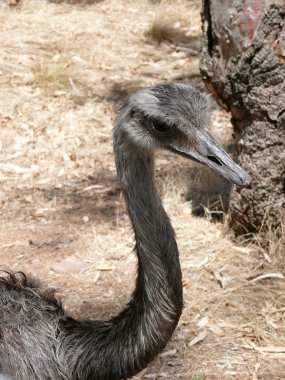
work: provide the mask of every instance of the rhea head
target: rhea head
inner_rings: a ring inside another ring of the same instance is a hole
[[[132,95],[127,103],[123,108],[117,120],[117,124],[123,129],[127,139],[136,146],[144,150],[165,149],[206,165],[210,167],[222,175],[230,181],[240,186],[248,186],[252,179],[237,165],[219,145],[212,136],[208,128],[210,121],[211,113],[213,106],[209,95],[196,89],[189,85],[173,83],[159,85],[156,87],[143,89]]]

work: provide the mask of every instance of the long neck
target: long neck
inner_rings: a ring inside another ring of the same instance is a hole
[[[138,258],[138,272],[135,290],[133,296],[126,309],[108,322],[85,322],[86,332],[83,338],[82,331],[83,325],[78,326],[84,351],[77,362],[78,379],[83,372],[85,368],[89,367],[90,375],[86,379],[115,380],[129,377],[145,367],[164,347],[170,338],[179,320],[183,307],[181,274],[177,246],[173,229],[162,204],[154,183],[153,162],[152,155],[126,142],[126,137],[123,131],[118,130],[115,136],[115,155],[118,174],[126,201],[129,215],[134,229],[136,242],[136,251]],[[90,335],[90,326],[93,330]]]
[[[133,300],[144,306],[146,318],[152,312],[159,316],[160,321],[169,321],[172,329],[176,326],[181,313],[182,303],[182,285],[178,251],[174,232],[168,217],[162,205],[154,180],[154,165],[152,152],[142,149],[129,143],[123,131],[119,131],[115,143],[116,166],[132,224],[135,233],[136,251],[138,258],[138,275]],[[166,325],[154,326],[161,335],[161,330],[165,331]],[[155,323],[155,319],[149,323]]]

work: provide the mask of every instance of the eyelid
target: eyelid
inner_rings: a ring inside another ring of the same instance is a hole
[[[172,129],[171,125],[169,125],[158,120],[154,121],[151,121],[150,124],[151,127],[154,132],[158,134],[165,135],[170,134],[172,131]]]
[[[175,127],[172,123],[169,123],[169,122],[159,118],[154,118],[150,116],[146,119],[148,119],[148,122],[149,126],[151,129],[155,134],[159,134],[160,136],[164,136],[166,137],[172,135]]]

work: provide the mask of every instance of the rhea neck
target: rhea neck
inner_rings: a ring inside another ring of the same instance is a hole
[[[154,172],[154,158],[153,151],[146,149],[139,145],[132,142],[126,132],[122,129],[118,128],[115,134],[114,148],[117,171],[122,190],[125,198],[129,216],[134,230],[136,243],[136,249],[138,257],[138,278],[136,292],[139,288],[143,287],[145,293],[144,296],[150,301],[158,301],[153,299],[157,291],[160,296],[163,291],[169,302],[173,304],[174,314],[178,313],[175,306],[176,300],[181,303],[182,294],[181,281],[181,274],[178,255],[178,250],[175,238],[175,234],[168,217],[162,205],[161,199],[155,185]]]
[[[80,379],[80,373],[89,368],[87,380],[117,380],[129,377],[146,367],[151,360],[163,349],[170,338],[179,320],[182,310],[182,284],[177,245],[175,239],[175,235],[154,183],[154,169],[153,154],[130,142],[123,128],[119,125],[116,129],[114,135],[114,150],[118,175],[125,198],[130,219],[134,230],[136,242],[136,252],[138,259],[138,272],[135,289],[128,305],[121,313],[110,320],[105,322],[95,321],[79,322],[68,320],[65,326],[66,331],[71,332],[66,343],[72,345],[76,337],[81,338],[76,352],[81,352],[76,359],[70,358],[73,363],[76,373],[74,377]]]
[[[114,136],[114,147],[117,170],[122,190],[125,198],[129,216],[134,230],[136,243],[136,251],[138,259],[138,272],[136,284],[132,299],[128,307],[122,314],[131,312],[134,319],[133,325],[140,332],[136,337],[135,345],[138,353],[137,359],[142,369],[158,353],[162,350],[171,336],[180,318],[183,303],[181,273],[178,254],[178,250],[173,229],[166,213],[155,185],[154,174],[154,159],[153,152],[133,143],[124,129],[118,126]]]

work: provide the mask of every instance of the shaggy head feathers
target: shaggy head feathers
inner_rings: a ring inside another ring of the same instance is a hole
[[[116,126],[121,126],[129,140],[129,141],[148,149],[163,148],[168,148],[170,143],[180,138],[183,140],[195,141],[195,134],[198,130],[203,133],[207,131],[209,116],[213,107],[208,94],[197,90],[191,86],[183,84],[170,83],[168,84],[163,84],[153,88],[147,88],[139,91],[130,97],[127,103],[122,109],[116,121]]]

